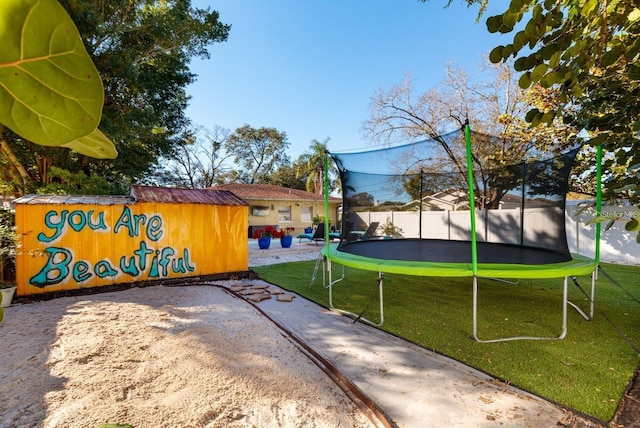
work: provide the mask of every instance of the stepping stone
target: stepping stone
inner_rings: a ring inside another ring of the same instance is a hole
[[[268,292],[275,295],[282,294],[284,294],[284,291],[279,288],[278,288],[271,286],[266,289],[267,293]]]
[[[231,291],[238,292],[246,289],[247,286],[245,285],[233,285],[235,286],[231,286],[230,289]]]
[[[284,293],[277,296],[277,301],[284,302],[290,302],[294,300],[295,296],[295,294],[289,293]]]
[[[239,290],[239,294],[245,296],[250,295],[261,294],[265,293],[263,289],[259,289],[247,288],[249,289],[244,289],[240,291]]]
[[[264,300],[267,300],[271,298],[271,295],[267,293],[261,293],[263,294],[259,294],[249,295],[246,299],[252,302],[260,302]]]

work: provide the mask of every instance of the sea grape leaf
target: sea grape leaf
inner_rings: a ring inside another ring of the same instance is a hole
[[[637,219],[633,218],[626,223],[625,228],[628,231],[640,231],[640,223]]]
[[[102,159],[113,159],[118,155],[114,145],[110,141],[97,127],[91,134],[79,138],[71,142],[63,144],[60,146],[72,149],[87,156]]]
[[[92,133],[97,127],[101,117],[104,95],[102,83],[98,72],[83,44],[77,29],[69,16],[57,0],[1,0],[0,5],[0,38],[3,42],[0,51],[0,122],[25,139],[41,145],[57,146],[69,143]],[[108,140],[105,152],[116,153],[113,144]]]
[[[519,85],[522,89],[526,89],[530,87],[532,82],[531,79],[531,74],[530,72],[526,72],[521,75],[519,79]]]
[[[490,53],[489,57],[491,62],[494,63],[499,63],[503,58],[503,52],[504,46],[496,46]]]

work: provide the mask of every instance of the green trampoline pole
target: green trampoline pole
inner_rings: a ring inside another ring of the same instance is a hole
[[[467,159],[467,177],[469,197],[469,204],[471,228],[471,233],[472,269],[474,276],[477,274],[477,241],[476,234],[475,211],[475,199],[473,181],[473,167],[471,145],[471,135],[470,126],[467,120],[465,127],[465,135]]]
[[[602,189],[601,191],[602,183],[602,145],[598,145],[597,148],[596,181],[596,211],[600,216],[602,213]],[[595,260],[596,266],[600,261],[600,248],[601,226],[601,222],[596,222],[595,254]]]
[[[323,186],[324,194],[325,216],[325,238],[325,257],[329,257],[329,188],[328,181],[329,183],[328,174],[328,151],[325,151],[324,162],[324,181]]]

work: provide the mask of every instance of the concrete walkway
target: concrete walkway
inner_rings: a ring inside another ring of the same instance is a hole
[[[250,239],[248,243],[249,253],[249,259],[248,261],[249,267],[253,267],[294,261],[309,260],[315,260],[321,250],[324,246],[323,242],[314,243],[307,240],[300,240],[294,237],[292,244],[290,248],[282,248],[280,242],[276,239],[272,240],[270,247],[264,250],[259,249],[257,240]]]
[[[588,426],[574,423],[575,415],[550,402],[499,382],[479,371],[364,324],[358,323],[298,296],[291,302],[279,302],[274,297],[255,304],[260,310],[328,361],[372,400],[400,427],[494,427],[498,426],[527,427]],[[252,284],[265,285],[264,281],[256,280]]]

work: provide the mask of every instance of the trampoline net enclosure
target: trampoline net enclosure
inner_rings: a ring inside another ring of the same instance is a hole
[[[441,141],[462,160],[465,156],[465,131],[459,130],[434,139],[363,152],[330,153],[339,171],[343,195],[341,238],[337,253],[387,261],[451,263],[470,263],[472,258],[472,231],[467,163],[456,163],[443,154]],[[473,184],[477,261],[481,264],[513,264],[542,265],[572,261],[566,238],[565,221],[565,203],[571,167],[579,146],[554,156],[537,155],[512,165],[480,163],[473,157]],[[474,132],[470,135],[473,147],[502,146],[496,137]],[[373,234],[366,231],[375,222],[379,225]]]

